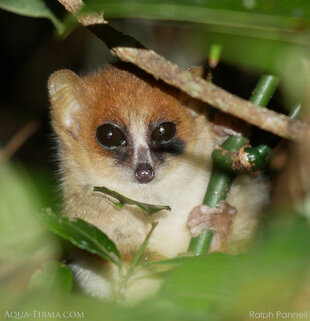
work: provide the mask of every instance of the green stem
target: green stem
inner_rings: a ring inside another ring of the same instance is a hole
[[[208,58],[208,62],[210,67],[213,68],[215,68],[218,64],[219,63],[222,49],[222,46],[218,44],[212,44],[210,50]]]
[[[229,151],[228,148],[224,149],[223,147],[217,148],[213,151],[212,156],[213,163],[217,164],[220,169],[226,171],[233,171],[236,173],[244,173],[255,172],[261,170],[265,165],[267,156],[274,146],[278,144],[281,139],[278,137],[270,134],[269,138],[268,145],[263,144],[253,147],[244,148],[244,152],[243,156],[247,156],[247,163],[240,163],[240,156],[237,152],[233,151]],[[289,114],[290,118],[294,119],[298,118],[301,109],[301,105],[297,104],[294,108],[292,108]]]
[[[124,274],[124,269],[122,268],[119,269],[120,281],[120,285],[117,298],[121,304],[123,301],[125,297],[125,295],[124,295],[128,280],[129,280],[134,273],[135,270],[148,244],[149,239],[151,236],[155,228],[158,224],[158,222],[151,220],[150,221],[151,225],[151,229],[150,230],[146,236],[143,242],[132,261],[127,271],[126,270]]]
[[[129,268],[129,273],[130,275],[139,262],[144,252],[144,251],[148,244],[149,239],[158,223],[153,221],[151,223],[151,228],[144,240],[144,241],[136,254]]]
[[[277,87],[279,82],[279,78],[275,76],[271,75],[263,75],[259,80],[259,81],[254,90],[249,100],[254,104],[263,107],[267,106],[267,105],[271,98],[274,92]]]
[[[227,194],[235,177],[234,171],[226,171],[221,168],[220,164],[213,162],[213,166],[207,190],[204,199],[203,204],[212,207],[216,207],[220,201],[226,199]],[[260,79],[250,99],[251,102],[262,107],[267,105],[277,87],[279,81],[278,77],[270,75],[263,75]],[[213,231],[205,230],[198,237],[192,238],[188,250],[196,255],[202,255],[207,253],[211,243]],[[223,148],[229,151],[237,151],[249,141],[245,137],[230,136],[222,145]],[[267,152],[267,149],[263,150]]]
[[[248,161],[251,166],[251,171],[254,172],[260,170],[264,167],[266,158],[270,151],[271,151],[271,147],[267,145],[260,145],[256,147],[246,148],[244,150],[247,154],[248,152],[247,157]]]

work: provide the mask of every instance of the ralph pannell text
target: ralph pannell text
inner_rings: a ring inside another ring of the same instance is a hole
[[[306,320],[308,319],[309,313],[308,311],[298,312],[294,312],[274,311],[249,311],[249,319],[258,320],[274,320],[272,319],[279,320],[297,320],[301,319]]]

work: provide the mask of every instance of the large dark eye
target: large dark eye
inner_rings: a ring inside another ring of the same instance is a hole
[[[176,132],[176,126],[174,123],[170,122],[165,122],[160,124],[154,129],[154,130],[151,136],[153,142],[158,143],[166,143],[170,141],[175,136]]]
[[[101,146],[102,146],[109,149],[113,149],[122,146],[126,146],[127,144],[125,137],[123,133],[120,128],[113,124],[104,124],[99,126],[96,130],[96,136],[97,140]]]

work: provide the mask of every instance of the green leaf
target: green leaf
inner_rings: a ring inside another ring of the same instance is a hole
[[[38,17],[47,18],[51,20],[60,35],[64,31],[64,27],[62,23],[54,14],[48,7],[43,0],[0,0],[0,8],[17,14],[33,17]]]
[[[174,303],[190,310],[200,310],[204,311],[210,308],[211,304],[215,302],[220,302],[223,304],[229,300],[229,294],[225,287],[225,281],[232,273],[232,266],[236,258],[227,255],[219,254],[214,254],[207,256],[193,257],[170,273],[167,278],[166,282],[164,284],[160,294],[164,297],[173,301]]]
[[[13,266],[17,268],[21,266],[25,267],[28,263],[31,264],[36,261],[41,262],[51,257],[59,255],[59,245],[53,236],[48,235],[38,220],[36,215],[43,206],[40,193],[30,174],[21,166],[14,166],[9,163],[0,165],[0,250],[0,264],[5,271],[5,266],[10,266],[9,270],[13,270]],[[5,277],[4,273],[0,278]]]
[[[185,21],[215,25],[216,26],[235,27],[249,29],[286,32],[295,32],[302,31],[309,28],[310,20],[310,8],[307,1],[299,0],[280,0],[276,1],[266,0],[256,1],[232,0],[210,0],[206,1],[192,0],[137,0],[133,1],[123,0],[86,0],[86,10],[104,11],[105,18],[122,18],[126,17],[145,18]]]
[[[114,198],[115,199],[119,201],[117,202],[116,202],[109,198],[110,201],[116,206],[120,208],[127,204],[130,205],[135,205],[148,214],[153,214],[158,212],[162,210],[171,210],[170,206],[159,205],[155,205],[139,202],[126,197],[122,195],[115,191],[109,189],[105,187],[94,187],[94,191],[102,192],[103,193]]]
[[[192,257],[187,260],[168,273],[160,294],[164,298],[171,301],[175,304],[188,310],[212,311],[218,316],[223,316],[222,320],[241,320],[246,319],[249,310],[258,311],[287,310],[304,281],[310,266],[310,230],[305,221],[291,220],[285,224],[281,223],[266,232],[250,254],[234,256],[219,254],[214,254],[204,257]]]
[[[43,266],[39,269],[34,272],[31,278],[29,286],[30,290],[38,290],[36,289],[47,291],[49,292],[54,291],[61,291],[69,293],[72,291],[73,283],[73,277],[72,272],[69,267],[65,265],[58,262],[51,261],[43,264]]]
[[[70,241],[74,245],[91,253],[96,254],[105,259],[119,266],[121,265],[120,254],[115,244],[109,239],[107,235],[94,226],[78,218],[70,218],[57,215],[50,209],[45,209],[45,213],[42,215],[43,221],[48,229],[63,238]]]

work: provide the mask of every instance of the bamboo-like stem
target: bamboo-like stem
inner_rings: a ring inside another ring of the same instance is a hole
[[[219,162],[215,162],[213,157],[213,167],[207,190],[203,202],[202,203],[211,207],[216,207],[220,201],[225,199],[232,183],[235,177],[235,173],[231,170],[225,170],[221,165],[221,161],[225,162],[226,161],[222,156],[222,159],[217,159]],[[277,77],[269,75],[263,75],[260,79],[250,99],[255,104],[262,107],[267,105],[277,87],[279,80]],[[188,250],[196,255],[202,255],[208,252],[212,237],[212,231],[208,230],[204,230],[198,237],[192,238]],[[248,143],[248,140],[243,137],[231,136],[220,146],[224,149],[230,152],[236,152]]]
[[[221,170],[229,171],[233,171],[237,173],[252,173],[260,170],[264,167],[266,158],[272,148],[278,144],[280,140],[280,138],[276,136],[271,136],[268,141],[268,145],[259,145],[255,147],[246,147],[237,151],[231,151],[226,148],[226,149],[222,146],[217,147],[212,154],[212,159],[214,163],[218,164]],[[298,104],[290,111],[289,116],[290,118],[294,119],[298,118],[302,105]]]

